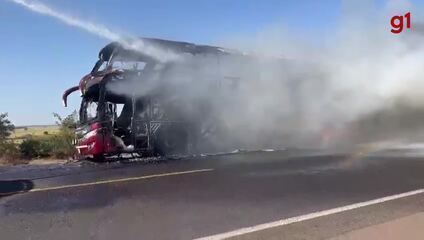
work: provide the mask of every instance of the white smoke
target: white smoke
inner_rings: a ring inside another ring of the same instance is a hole
[[[177,59],[178,58],[177,54],[146,43],[141,39],[129,36],[124,36],[113,31],[103,25],[97,24],[74,17],[52,8],[42,3],[37,1],[23,0],[9,0],[22,6],[31,11],[44,15],[52,17],[70,26],[78,28],[87,32],[108,40],[120,42],[124,47],[130,49],[142,52],[147,55],[159,61],[164,62]]]
[[[228,47],[242,48],[252,54],[239,59],[230,57],[218,59],[212,56],[204,58],[185,59],[186,67],[191,66],[190,73],[175,69],[160,77],[161,83],[171,88],[173,95],[195,104],[208,102],[207,106],[202,105],[198,113],[190,113],[203,124],[209,121],[221,130],[215,142],[226,146],[254,147],[322,146],[357,143],[367,141],[424,137],[424,73],[421,69],[424,64],[424,47],[421,29],[406,29],[399,35],[390,33],[390,19],[394,14],[401,15],[411,10],[414,19],[419,19],[418,13],[408,4],[398,5],[390,0],[383,12],[373,8],[372,4],[355,1],[344,1],[343,18],[338,28],[319,45],[314,38],[306,39],[290,34],[290,29],[282,31],[276,26],[257,34],[232,38],[232,42],[221,41]],[[157,78],[152,85],[127,86],[115,87],[115,91],[134,92],[142,96],[150,94],[151,90],[162,89],[163,85],[157,85]],[[208,87],[209,80],[224,77],[222,84],[232,85],[226,77],[239,79],[239,87],[232,90],[226,89],[214,90]],[[412,27],[420,25],[415,20]]]
[[[262,55],[287,56],[287,64],[276,64],[271,61],[259,60],[257,64],[249,64],[246,69],[254,69],[260,74],[253,81],[244,81],[242,92],[238,92],[238,106],[224,105],[217,115],[229,126],[234,135],[244,139],[250,139],[273,144],[302,146],[307,145],[349,144],[367,141],[377,141],[391,139],[424,140],[424,40],[420,11],[408,1],[389,1],[381,8],[367,1],[343,1],[343,16],[339,24],[332,32],[332,36],[315,36],[307,39],[295,35],[293,30],[276,26],[256,34],[238,37],[232,46],[245,46],[245,50]],[[403,32],[397,35],[391,32],[390,19],[395,15],[403,15],[411,11],[412,21],[412,28],[408,29],[404,26]]]

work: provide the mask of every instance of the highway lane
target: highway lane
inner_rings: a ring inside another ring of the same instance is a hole
[[[374,153],[362,150],[347,154],[297,151],[289,151],[242,153],[230,155],[199,157],[154,164],[117,164],[80,166],[76,164],[47,170],[42,168],[30,171],[34,186],[30,192],[0,198],[0,232],[4,239],[59,239],[103,239],[190,239],[214,235],[238,229],[374,199],[423,188],[424,184],[424,157],[405,151]],[[397,204],[396,208],[411,206],[408,210],[402,211],[393,217],[403,215],[419,209],[422,196],[412,196],[413,202]],[[1,170],[0,179],[24,179],[27,170],[23,169],[18,170]],[[382,217],[373,222],[383,221]]]

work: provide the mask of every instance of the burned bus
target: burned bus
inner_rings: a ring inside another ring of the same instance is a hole
[[[219,93],[217,89],[222,87],[224,78],[229,87],[233,87],[237,84],[238,78],[229,76],[224,77],[217,67],[225,56],[234,56],[239,54],[219,47],[198,45],[190,43],[148,38],[142,38],[143,45],[174,54],[182,58],[165,61],[161,61],[138,49],[134,49],[117,42],[106,45],[99,53],[99,59],[90,73],[82,78],[79,85],[66,90],[63,96],[63,102],[66,107],[68,95],[79,90],[81,94],[81,103],[79,113],[79,126],[76,131],[76,140],[75,144],[80,157],[100,160],[107,156],[118,155],[122,153],[137,154],[141,156],[184,154],[196,151],[198,142],[211,131],[204,123],[213,119],[210,103],[196,99],[196,96],[186,90],[196,87]],[[201,65],[207,67],[206,71],[197,71],[201,61],[207,61]]]

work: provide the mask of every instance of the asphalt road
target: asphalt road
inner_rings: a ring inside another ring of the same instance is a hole
[[[350,153],[331,153],[295,150],[286,151],[242,153],[227,155],[202,157],[165,161],[154,161],[147,164],[141,163],[82,164],[78,163],[56,166],[1,168],[0,173],[0,219],[0,239],[194,239],[233,231],[238,229],[276,221],[371,200],[424,188],[424,155],[421,151],[401,150],[374,153],[368,149],[361,149]],[[422,211],[424,207],[423,193],[412,196],[305,221],[278,228],[268,229],[234,237],[252,239],[322,239],[332,237],[343,232]]]

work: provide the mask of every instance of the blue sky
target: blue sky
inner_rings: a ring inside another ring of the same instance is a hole
[[[261,0],[177,0],[173,1],[157,0],[71,0],[41,0],[39,1],[65,13],[107,26],[113,30],[134,35],[189,41],[207,44],[213,44],[226,38],[241,34],[245,36],[252,35],[271,25],[282,23],[294,30],[308,34],[318,35],[316,33],[329,34],[341,19],[341,1],[333,0]],[[8,0],[0,0],[0,42],[1,46],[0,65],[1,79],[0,112],[8,112],[10,118],[16,125],[49,124],[54,122],[52,112],[67,114],[79,107],[79,97],[76,93],[69,99],[70,105],[67,109],[61,106],[61,95],[64,90],[77,84],[82,76],[90,71],[97,57],[98,50],[105,45],[108,41],[75,28],[66,25],[52,18],[28,11]]]

